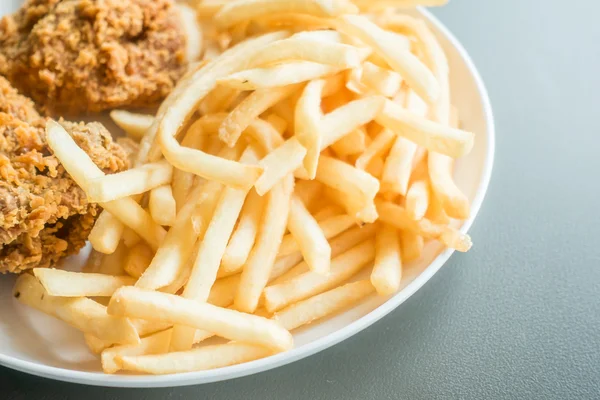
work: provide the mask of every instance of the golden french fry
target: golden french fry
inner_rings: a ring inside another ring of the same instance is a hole
[[[139,243],[131,248],[128,254],[124,265],[124,269],[127,274],[137,279],[141,277],[150,264],[154,256],[154,252],[144,243]]]
[[[345,0],[291,0],[287,1],[269,0],[235,0],[229,2],[218,11],[214,18],[214,22],[222,28],[229,27],[243,21],[248,20],[275,13],[292,13],[306,14],[318,17],[336,17],[343,14],[355,13],[359,10],[349,1]]]
[[[398,72],[406,81],[410,87],[414,89],[419,95],[430,103],[434,103],[438,98],[440,89],[437,80],[431,71],[415,56],[408,50],[396,45],[397,41],[396,37],[389,32],[384,30],[364,16],[354,15],[344,15],[338,23],[338,28],[344,32],[359,39],[373,49],[373,51],[384,59],[394,71]]]
[[[287,140],[280,146],[263,158],[259,163],[263,170],[262,174],[256,182],[255,187],[256,192],[261,196],[265,194],[289,174],[302,165],[302,161],[307,152],[305,148],[300,143],[297,138],[294,137]]]
[[[90,180],[104,176],[103,172],[96,166],[90,158],[75,142],[62,126],[50,119],[46,127],[48,144],[69,174],[82,189],[87,192]],[[142,237],[154,248],[158,247],[166,233],[164,229],[153,221],[150,215],[131,198],[125,198],[100,204],[100,206],[118,218]]]
[[[340,311],[366,297],[374,291],[373,285],[366,280],[356,282],[347,284],[336,288],[291,305],[275,314],[274,319],[287,329],[292,330]]]
[[[115,316],[124,316],[147,319],[156,319],[175,324],[185,325],[212,332],[219,336],[232,340],[263,346],[276,351],[282,351],[290,349],[293,345],[293,340],[291,334],[276,323],[264,318],[187,299],[178,296],[131,287],[123,287],[115,292],[108,307],[109,314]]]
[[[125,226],[117,219],[107,211],[102,211],[96,221],[88,237],[88,239],[96,251],[106,254],[111,254],[117,249]]]
[[[334,31],[312,31],[313,37],[300,36],[296,35],[271,44],[249,62],[250,67],[256,67],[290,61],[296,61],[300,60],[322,64],[344,69],[358,66],[372,52],[367,48],[360,48],[344,44],[339,41],[333,43],[322,39],[321,33],[328,34]]]
[[[387,202],[381,201],[376,201],[376,205],[381,220],[401,230],[407,230],[425,237],[439,240],[447,246],[462,252],[468,251],[472,245],[471,238],[467,235],[460,232],[446,225],[435,224],[425,218],[416,221],[411,219],[407,211],[401,206]]]
[[[262,292],[267,283],[273,267],[279,246],[284,235],[290,207],[290,201],[294,184],[292,175],[287,176],[268,193],[267,203],[263,212],[262,223],[255,245],[241,274],[240,283],[234,302],[236,309],[246,312],[253,312],[257,307]]]
[[[83,297],[67,298],[51,296],[45,290],[41,283],[32,275],[22,274],[17,280],[13,292],[14,297],[22,303],[61,320],[84,333],[88,333],[100,339],[117,343],[128,344],[139,343],[139,337],[133,325],[127,319],[108,315],[106,307],[90,299]]]
[[[336,109],[323,117],[320,127],[323,136],[321,142],[321,151],[350,133],[373,120],[380,112],[383,108],[384,102],[384,98],[379,96],[372,96],[352,101]]]
[[[473,133],[449,127],[426,119],[408,111],[401,106],[390,101],[386,101],[382,112],[377,116],[376,120],[381,124],[391,130],[398,135],[406,138],[426,148],[432,152],[438,152],[451,157],[460,157],[468,153],[472,149],[474,137]]]
[[[295,136],[302,145],[306,148],[307,152],[303,161],[303,165],[310,179],[314,179],[318,163],[319,155],[321,150],[322,132],[320,129],[320,123],[322,116],[320,105],[320,101],[325,84],[325,80],[314,80],[307,84],[296,104],[294,122]]]
[[[163,185],[151,190],[149,198],[149,209],[154,221],[160,225],[165,226],[171,226],[174,224],[176,217],[176,202],[170,185]]]
[[[265,111],[291,95],[302,86],[298,84],[277,88],[258,90],[254,91],[232,110],[223,122],[219,130],[219,138],[224,142],[231,147],[235,145],[240,136],[245,129]]]
[[[370,277],[370,281],[380,295],[385,296],[393,294],[399,289],[402,273],[402,262],[401,258],[399,237],[396,229],[388,225],[383,225],[377,233],[375,243],[375,260],[373,269]]]
[[[269,312],[273,312],[294,303],[335,287],[355,274],[374,258],[375,254],[375,248],[373,240],[369,240],[334,258],[331,262],[330,272],[327,276],[311,271],[298,276],[288,281],[275,285],[269,286],[264,289],[265,307]]]
[[[283,87],[333,75],[339,72],[340,68],[333,66],[307,61],[293,61],[285,63],[261,68],[250,69],[234,73],[226,77],[219,79],[218,84],[242,90],[250,90],[265,89],[279,87]]]
[[[221,344],[206,346],[182,352],[174,352],[165,354],[133,356],[135,355],[125,355],[117,357],[117,362],[121,364],[123,369],[153,374],[170,374],[214,369],[242,363],[269,356],[273,351],[266,348],[243,343],[231,342],[226,344]]]
[[[219,272],[220,276],[228,276],[235,273],[240,272],[249,255],[256,238],[264,206],[263,199],[252,189],[247,197],[241,212],[237,227],[232,235],[222,260]]]
[[[115,276],[96,273],[81,273],[48,268],[34,268],[33,272],[35,276],[40,282],[48,294],[52,296],[65,297],[94,297],[111,296],[118,287],[133,285],[136,282],[134,278],[127,276]]]
[[[122,369],[120,363],[117,359],[118,357],[147,355],[152,354],[160,354],[168,352],[172,329],[169,329],[164,331],[156,333],[141,340],[139,344],[123,345],[113,347],[103,350],[101,356],[102,369],[106,373],[113,374]]]
[[[317,222],[318,220],[318,226],[323,236],[327,239],[332,238],[356,225],[356,222],[354,218],[346,214],[336,215],[319,220],[317,218],[318,214],[314,216],[310,216]],[[285,235],[280,246],[278,256],[284,256],[296,252],[300,250],[299,242],[295,237],[292,233]],[[288,220],[288,228],[290,222]],[[290,218],[293,216],[290,213]]]
[[[331,248],[323,231],[320,226],[305,207],[301,200],[297,196],[292,196],[289,213],[288,223],[288,227],[304,258],[304,259],[311,270],[324,275],[328,273],[329,269],[331,253]]]
[[[411,262],[420,259],[424,246],[424,241],[423,237],[410,231],[402,231],[400,240],[401,248],[402,262],[405,263]]]
[[[150,127],[154,121],[154,116],[146,114],[140,114],[122,110],[111,110],[110,115],[111,119],[131,138],[137,141],[141,140],[145,133]]]
[[[429,206],[430,191],[429,190],[429,183],[425,180],[418,180],[412,183],[406,195],[405,202],[405,208],[411,218],[417,220],[424,218]]]

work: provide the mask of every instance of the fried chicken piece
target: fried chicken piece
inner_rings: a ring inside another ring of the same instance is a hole
[[[145,107],[154,106],[170,92],[186,68],[185,52],[186,38],[179,25],[179,15],[173,0],[27,0],[18,12],[0,20],[0,73],[8,78],[16,88],[33,99],[47,113],[75,114],[85,112],[95,112],[120,107]]]
[[[45,140],[45,119],[38,114],[30,100],[20,95],[10,87],[7,81],[0,76],[0,272],[19,272],[30,268],[52,266],[63,257],[75,253],[84,246],[99,210],[97,205],[88,203],[85,193],[77,186],[50,150]],[[108,174],[128,168],[127,153],[112,140],[109,132],[100,123],[73,123],[61,120],[60,122],[93,161]]]

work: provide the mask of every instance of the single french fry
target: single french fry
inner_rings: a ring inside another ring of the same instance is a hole
[[[285,63],[261,68],[250,69],[234,73],[219,80],[218,84],[242,90],[249,90],[266,89],[286,86],[334,75],[340,71],[338,67],[307,61],[293,61]]]
[[[74,272],[48,268],[34,268],[33,272],[35,276],[40,282],[48,294],[52,296],[65,297],[94,297],[111,296],[118,287],[133,285],[136,282],[134,278],[127,276],[114,276],[102,274]]]
[[[106,254],[111,254],[117,249],[125,226],[117,219],[107,211],[102,211],[96,221],[88,237],[88,239],[96,251]]]
[[[267,0],[236,0],[229,2],[218,11],[214,18],[214,22],[222,28],[229,27],[243,21],[248,20],[275,13],[283,13],[290,12],[309,15],[319,17],[336,17],[343,14],[350,13],[355,13],[359,10],[350,1],[344,0],[291,0],[287,1]]]
[[[302,161],[307,153],[306,149],[301,145],[297,138],[293,137],[285,141],[285,143],[274,150],[261,160],[259,164],[264,171],[255,184],[255,190],[261,197],[270,190],[287,175],[302,165]]]
[[[410,231],[402,231],[400,241],[401,247],[402,263],[408,263],[420,259],[421,257],[424,246],[424,241],[423,237]]]
[[[302,86],[298,84],[296,85],[290,85],[278,88],[264,89],[254,91],[232,110],[223,122],[219,130],[219,138],[229,146],[234,146],[244,130],[261,114],[274,105],[280,102],[291,95]]]
[[[357,67],[372,52],[367,48],[360,48],[341,43],[341,39],[333,43],[322,39],[321,34],[327,34],[333,31],[312,31],[313,35],[318,34],[314,37],[298,36],[298,34],[271,44],[260,54],[254,57],[250,62],[250,67],[257,67],[272,64],[295,60],[299,60],[328,65],[343,69]]]
[[[417,220],[423,219],[429,206],[429,200],[430,196],[429,183],[425,180],[418,180],[412,183],[406,195],[405,202],[405,208],[411,218]]]
[[[17,280],[13,292],[14,297],[22,303],[61,320],[84,333],[88,333],[100,339],[110,341],[114,343],[130,344],[139,343],[139,337],[134,327],[128,319],[108,315],[106,307],[90,299],[83,297],[67,298],[51,296],[45,290],[41,283],[32,275],[22,274]]]
[[[351,277],[355,274],[374,258],[375,254],[375,248],[373,240],[369,240],[356,246],[345,253],[335,258],[331,261],[330,272],[326,277],[313,271],[307,272],[288,281],[280,284],[269,286],[264,289],[265,307],[269,312],[273,312],[285,307],[293,303],[326,291],[338,285]]]
[[[170,185],[164,185],[151,190],[149,198],[149,209],[154,221],[160,225],[165,226],[171,226],[174,224],[176,217],[176,202]]]
[[[447,246],[462,252],[468,251],[473,244],[469,236],[458,231],[446,225],[441,225],[435,224],[425,218],[416,221],[411,219],[407,211],[401,206],[387,202],[381,201],[376,201],[376,205],[381,220],[401,230],[407,230],[425,237],[439,240]]]
[[[273,267],[279,246],[284,235],[290,207],[290,201],[293,190],[293,176],[289,175],[268,193],[267,203],[263,212],[262,223],[255,245],[241,274],[240,283],[234,302],[236,309],[246,312],[253,312],[257,307],[262,292],[267,283]]]
[[[377,122],[391,130],[398,135],[406,138],[426,148],[432,152],[436,152],[444,154],[451,157],[460,157],[468,153],[472,149],[474,137],[473,133],[449,127],[432,121],[406,110],[401,106],[390,101],[386,101],[383,110],[376,118]]]
[[[125,110],[111,110],[110,115],[111,119],[131,138],[137,141],[141,140],[145,133],[150,127],[154,121],[154,116],[146,114],[133,113]]]
[[[295,122],[294,130],[296,139],[305,147],[307,151],[303,161],[303,165],[310,179],[314,179],[318,163],[319,156],[321,149],[322,134],[320,126],[322,115],[320,105],[320,101],[325,84],[325,80],[313,80],[306,85],[301,95],[296,104],[294,120]]]
[[[264,205],[263,199],[252,189],[247,197],[241,212],[237,227],[232,235],[222,260],[219,272],[220,276],[227,276],[235,273],[240,272],[249,255],[256,238],[256,235],[258,231]]]
[[[160,354],[168,352],[172,329],[168,329],[154,334],[142,339],[139,344],[123,345],[113,347],[103,350],[101,356],[101,361],[103,372],[110,374],[113,374],[122,369],[120,363],[117,359],[118,357],[147,355],[152,354]]]
[[[340,215],[334,215],[319,221],[316,215],[313,217],[316,223],[318,220],[318,225],[321,232],[325,239],[330,239],[347,230],[357,223],[354,218],[345,214]],[[300,250],[299,242],[292,233],[284,236],[278,253],[280,257],[296,252]],[[288,227],[290,222],[288,220]]]
[[[104,176],[103,172],[96,166],[90,158],[75,142],[62,126],[50,119],[46,127],[48,144],[69,174],[82,189],[87,192],[90,180]],[[100,204],[100,206],[118,218],[142,237],[154,248],[158,247],[166,233],[164,229],[153,221],[150,215],[131,198],[125,198]]]
[[[357,38],[373,49],[375,53],[383,58],[390,66],[393,70],[397,72],[405,79],[409,86],[415,90],[419,95],[430,103],[435,102],[439,95],[439,85],[433,73],[415,56],[411,52],[396,45],[397,40],[393,34],[381,28],[370,20],[365,16],[350,15],[344,15],[338,23],[338,28],[349,35]]]
[[[333,314],[338,312],[363,299],[374,291],[373,285],[367,279],[344,285],[291,305],[275,314],[274,319],[287,329],[292,330]]]
[[[171,374],[212,369],[219,368],[251,361],[257,359],[266,357],[273,353],[272,350],[259,346],[235,342],[231,342],[226,344],[221,344],[206,346],[186,351],[163,354],[151,355],[125,355],[117,357],[117,362],[121,364],[123,368],[127,370],[155,374]]]
[[[370,96],[350,102],[325,115],[322,120],[320,127],[323,136],[321,142],[321,150],[323,150],[358,128],[372,121],[380,112],[383,108],[384,102],[384,98],[379,96]]]
[[[397,230],[389,225],[383,225],[377,233],[375,243],[375,260],[373,269],[370,277],[370,281],[377,291],[379,295],[385,296],[393,294],[399,289],[402,273],[402,264],[399,237]]]
[[[292,335],[275,322],[264,318],[187,299],[178,296],[132,287],[123,287],[115,292],[108,307],[109,314],[115,316],[124,316],[147,319],[156,319],[175,324],[185,325],[212,332],[219,336],[232,340],[263,346],[274,351],[282,351],[290,349],[293,345]]]
[[[321,274],[327,274],[329,270],[331,252],[331,248],[323,231],[318,223],[312,216],[298,197],[292,196],[289,213],[288,223],[288,227],[304,258],[311,270]]]
[[[144,243],[139,243],[131,248],[128,254],[124,265],[124,269],[127,274],[137,279],[139,279],[148,267],[150,264],[154,256],[154,252]]]

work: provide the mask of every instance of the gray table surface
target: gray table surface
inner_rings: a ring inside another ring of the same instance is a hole
[[[0,368],[0,398],[17,399],[213,399],[477,399],[600,399],[600,342],[597,330],[600,323],[600,247],[596,240],[600,231],[598,179],[600,138],[599,98],[600,88],[600,26],[597,19],[600,2],[593,0],[453,0],[449,6],[434,11],[464,44],[478,66],[489,90],[497,120],[496,162],[491,186],[482,210],[471,232],[476,245],[468,255],[455,255],[427,285],[393,313],[360,334],[324,352],[279,369],[232,381],[186,388],[141,390],[95,388],[51,381]]]

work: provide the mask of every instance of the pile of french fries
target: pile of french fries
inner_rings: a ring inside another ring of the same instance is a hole
[[[459,128],[457,112],[450,104],[448,63],[440,45],[425,23],[388,6],[437,5],[445,1],[427,0],[204,0],[195,5],[203,36],[202,60],[192,66],[154,116],[114,110],[111,117],[140,145],[132,170],[106,176],[56,121],[47,124],[47,142],[73,179],[103,210],[89,238],[94,250],[83,273],[41,268],[19,278],[14,292],[18,300],[53,316],[82,331],[90,350],[99,355],[106,374],[121,370],[165,374],[217,368],[250,361],[290,349],[294,344],[290,331],[343,310],[374,293],[386,297],[400,289],[403,265],[420,258],[426,240],[435,240],[463,252],[471,246],[470,238],[453,228],[453,222],[469,217],[469,202],[452,180],[453,159],[469,153],[475,136]],[[369,268],[370,280],[352,280],[358,273]]]

